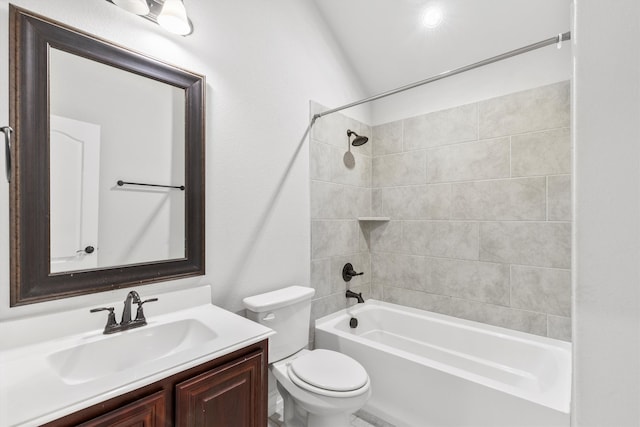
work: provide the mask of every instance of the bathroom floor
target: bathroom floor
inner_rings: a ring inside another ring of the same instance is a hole
[[[350,425],[352,427],[395,427],[395,426],[384,421],[367,413],[359,412],[352,415]],[[268,419],[268,427],[282,427],[283,425],[281,415],[281,413],[277,412]]]

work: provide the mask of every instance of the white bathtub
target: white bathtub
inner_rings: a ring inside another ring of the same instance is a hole
[[[353,357],[365,367],[371,379],[372,395],[364,410],[398,426],[422,427],[439,426],[536,427],[569,426],[571,370],[571,344],[560,341],[379,301],[371,300],[317,320],[315,328],[316,348],[332,349]],[[356,317],[360,324],[352,330],[348,325],[351,317]]]

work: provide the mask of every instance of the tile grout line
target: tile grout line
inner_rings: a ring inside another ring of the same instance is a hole
[[[546,177],[545,178],[545,212],[546,220],[548,223],[549,219],[549,180],[548,176]]]
[[[374,255],[394,255],[412,257],[417,257],[437,259],[439,260],[456,261],[466,263],[468,263],[502,265],[507,265],[511,267],[522,268],[530,268],[542,270],[548,270],[562,272],[571,272],[571,268],[559,267],[554,267],[544,266],[525,264],[511,263],[503,261],[497,261],[476,259],[456,258],[427,254],[416,254],[407,252],[385,251],[376,251],[371,253]],[[347,256],[351,254],[345,255],[338,255],[320,258],[316,258],[319,260],[335,257]]]
[[[513,273],[512,264],[508,264],[509,268],[509,306],[512,307],[512,302],[513,296],[512,298],[513,288],[513,277],[512,279]]]
[[[509,136],[509,178],[515,178],[513,177],[513,173],[512,156],[513,158],[512,149],[513,140],[512,142],[512,136]]]
[[[510,181],[539,178],[544,178],[548,176],[571,176],[571,174],[565,173],[557,173],[555,174],[543,174],[519,176],[505,176],[490,178],[482,178],[458,180],[438,181],[433,181],[425,183],[412,183],[392,185],[386,185],[378,188],[401,188],[406,187],[431,186],[453,184],[471,184],[481,182],[506,181]],[[315,181],[324,182],[329,182],[315,179]]]
[[[480,102],[477,102],[476,105],[476,124],[477,128],[476,135],[477,141],[480,141]]]
[[[477,300],[450,295],[436,293],[427,291],[401,287],[383,283],[381,283],[383,287],[392,288],[404,291],[411,292],[421,293],[454,300],[460,300],[460,301],[477,303],[486,305],[500,309],[505,309],[512,312],[522,312],[545,317],[546,318],[550,316],[569,319],[569,317],[533,310],[515,307],[512,307],[494,303]]]

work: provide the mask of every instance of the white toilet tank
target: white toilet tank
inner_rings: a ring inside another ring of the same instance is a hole
[[[277,333],[269,338],[269,364],[285,358],[293,354],[307,346],[309,338],[309,328],[311,305],[311,300],[315,292],[313,288],[298,286],[292,286],[281,289],[245,298],[243,302],[247,310],[247,317],[274,330]]]

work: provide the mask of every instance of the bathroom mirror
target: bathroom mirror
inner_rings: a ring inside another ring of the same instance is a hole
[[[15,129],[12,151],[14,168],[10,185],[11,233],[11,306],[25,304],[159,281],[204,274],[204,77],[152,59],[11,5],[10,14],[11,126]]]

